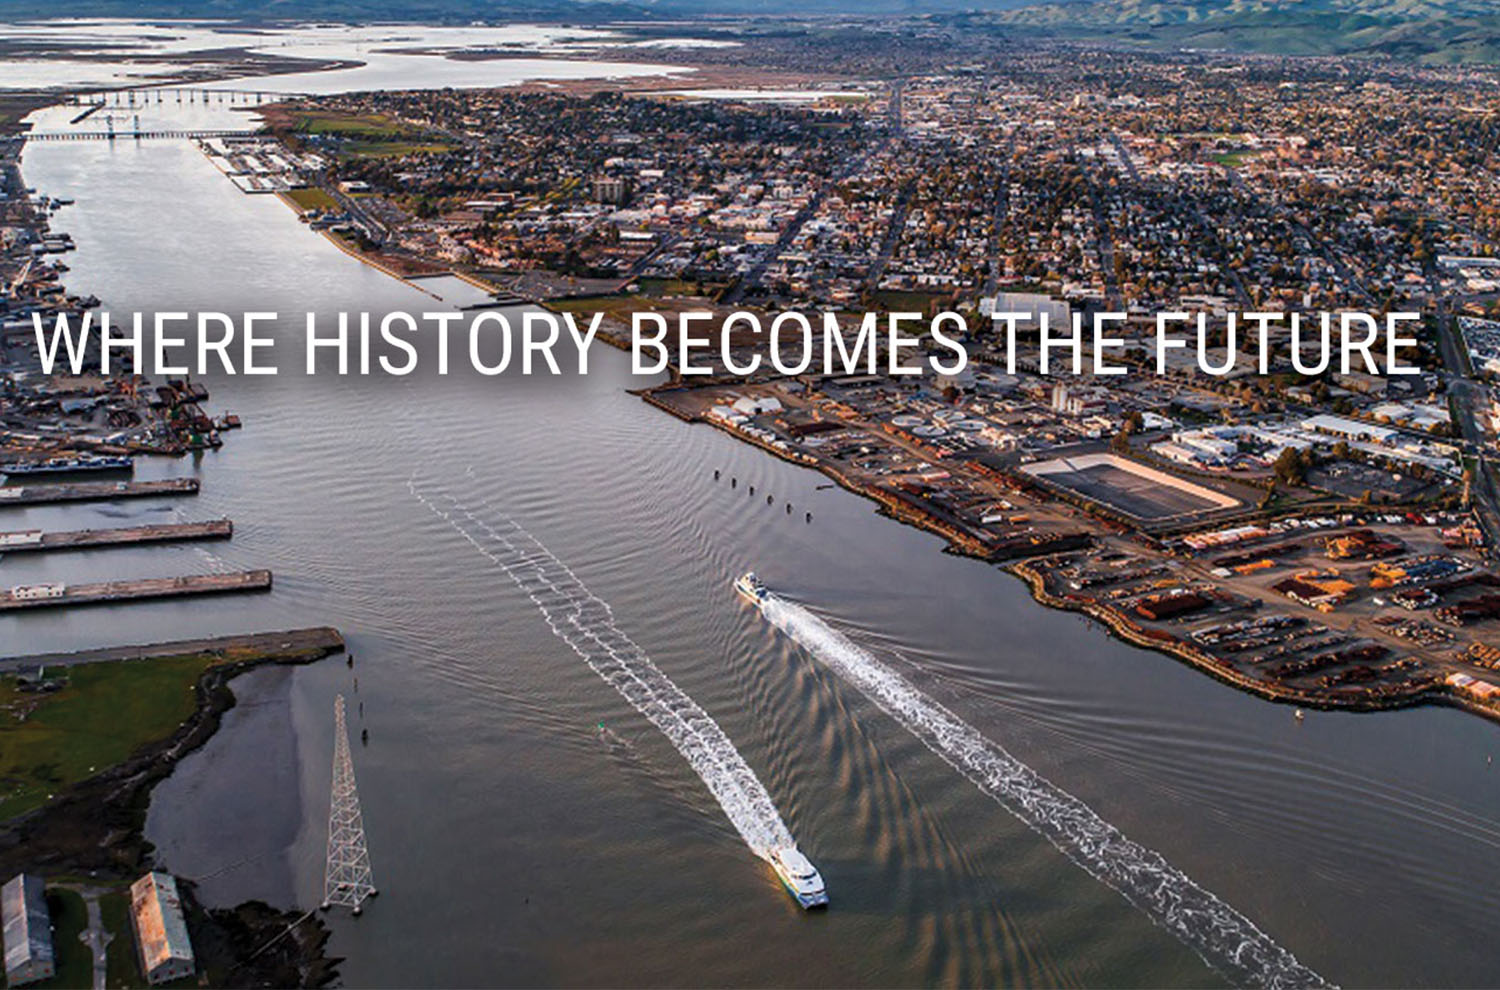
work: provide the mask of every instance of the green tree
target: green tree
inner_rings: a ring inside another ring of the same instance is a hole
[[[1288,485],[1298,486],[1304,483],[1307,469],[1306,460],[1301,452],[1294,448],[1288,447],[1279,454],[1273,466],[1276,478]]]

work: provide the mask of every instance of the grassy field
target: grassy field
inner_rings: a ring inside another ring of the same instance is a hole
[[[51,676],[66,677],[67,686],[53,693],[37,694],[20,691],[15,676],[0,677],[0,821],[43,805],[54,792],[123,761],[147,744],[167,737],[196,709],[193,687],[199,675],[218,658],[196,656],[171,659],[89,664],[57,671]]]
[[[653,278],[643,277],[635,281],[641,295],[656,297],[673,296],[695,296],[701,294],[710,296],[723,287],[721,284],[696,282],[671,278]]]
[[[340,208],[338,202],[328,193],[324,190],[316,187],[289,190],[285,195],[296,204],[302,211],[313,210],[338,212]]]
[[[1259,152],[1240,151],[1236,152],[1215,153],[1211,157],[1216,163],[1231,168],[1237,168],[1258,157]]]
[[[431,135],[384,115],[374,114],[347,114],[319,111],[297,111],[288,122],[291,131],[303,134],[340,138],[343,153],[357,157],[384,157],[423,153],[435,153],[450,150],[452,146],[441,141],[431,141]]]
[[[951,293],[936,293],[916,291],[881,290],[874,293],[872,308],[879,312],[913,312],[926,314],[933,305],[940,309],[948,308]]]
[[[56,961],[56,972],[53,978],[33,985],[39,987],[79,988],[92,986],[92,952],[78,937],[87,927],[87,909],[83,899],[77,892],[50,886],[45,894],[53,928],[53,944]]]

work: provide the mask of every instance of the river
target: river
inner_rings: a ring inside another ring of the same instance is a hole
[[[0,619],[6,654],[329,623],[345,632],[357,661],[252,673],[237,686],[246,703],[154,793],[147,829],[165,864],[224,905],[251,896],[311,906],[321,899],[334,694],[349,698],[355,758],[379,895],[360,919],[329,915],[346,984],[1204,985],[1218,978],[1193,951],[1055,849],[732,593],[729,580],[749,567],[1008,752],[1234,907],[1323,978],[1349,985],[1492,983],[1500,955],[1490,929],[1500,907],[1500,775],[1486,760],[1500,745],[1496,726],[1453,710],[1307,715],[1241,694],[1165,657],[1119,644],[1089,620],[1036,606],[1023,584],[991,566],[943,554],[940,540],[875,515],[871,504],[707,427],[683,424],[632,397],[626,356],[596,346],[587,377],[307,378],[293,371],[302,311],[431,309],[435,301],[341,254],[274,198],[242,195],[187,142],[35,144],[24,152],[25,177],[39,192],[78,200],[54,221],[76,239],[69,290],[100,295],[112,310],[277,310],[288,315],[282,376],[212,381],[213,405],[246,421],[220,452],[140,462],[137,477],[201,477],[198,498],[5,511],[4,529],[233,517],[231,543],[6,558],[6,583],[271,567],[277,579],[271,594],[44,612]],[[614,623],[732,739],[830,888],[832,910],[804,916],[779,889],[674,745],[573,651],[507,573],[412,492],[435,491],[486,524],[519,523],[612,609]]]

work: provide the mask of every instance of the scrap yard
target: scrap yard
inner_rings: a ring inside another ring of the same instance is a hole
[[[1432,701],[1455,704],[1500,718],[1500,697],[1487,680],[1500,666],[1491,620],[1500,617],[1500,581],[1467,547],[1456,547],[1453,528],[1399,515],[1301,518],[1268,525],[1204,532],[1168,542],[1149,554],[1123,540],[1109,540],[1088,554],[1064,554],[1026,562],[1014,568],[1046,603],[1091,614],[1129,641],[1177,656],[1222,679],[1265,696],[1310,707],[1379,709]]]

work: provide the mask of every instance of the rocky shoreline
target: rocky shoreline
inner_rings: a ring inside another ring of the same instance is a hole
[[[230,682],[238,675],[269,664],[307,664],[344,650],[338,631],[329,628],[225,638],[221,654],[227,659],[203,671],[195,685],[196,709],[172,736],[143,748],[127,760],[74,785],[43,806],[0,825],[0,875],[26,871],[59,878],[87,877],[90,884],[126,884],[151,867],[154,848],[143,834],[152,788],[171,773],[176,763],[205,744],[219,728],[224,715],[237,703]],[[208,909],[196,900],[191,882],[181,881],[186,912],[201,971],[211,974],[219,986],[322,986],[336,977],[337,960],[324,956],[329,931],[314,912],[283,911],[255,901],[227,909]],[[128,662],[150,663],[151,659],[207,653],[202,642],[126,649],[139,654]]]

